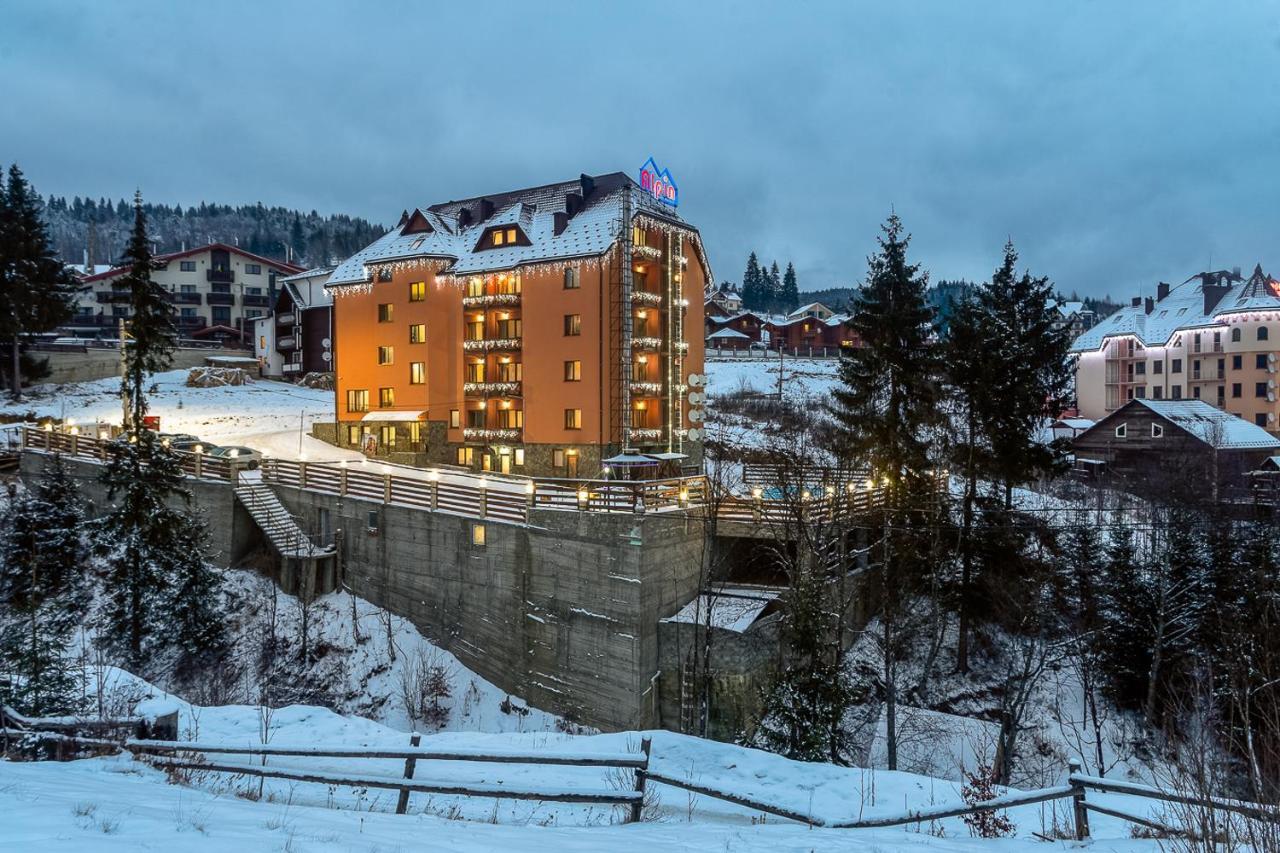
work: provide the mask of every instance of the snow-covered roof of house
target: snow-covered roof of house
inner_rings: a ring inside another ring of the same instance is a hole
[[[1068,418],[1062,418],[1056,421],[1052,425],[1053,428],[1064,427],[1079,430],[1087,429],[1093,426],[1096,422],[1091,419],[1080,417],[1072,417]]]
[[[1084,352],[1098,349],[1108,337],[1134,336],[1145,346],[1166,345],[1177,331],[1217,325],[1227,316],[1236,313],[1265,310],[1280,310],[1280,283],[1264,273],[1259,264],[1249,279],[1243,281],[1229,273],[1199,273],[1171,290],[1164,298],[1153,302],[1151,312],[1147,311],[1145,300],[1123,307],[1102,320],[1075,339],[1071,352]],[[1230,282],[1230,287],[1215,300],[1215,290],[1211,289],[1206,300],[1206,286],[1218,289],[1222,282]],[[1210,301],[1207,312],[1205,302]]]
[[[748,335],[730,328],[723,328],[709,335],[707,339],[749,339]]]
[[[820,310],[832,313],[833,309],[820,302],[811,302],[792,311],[786,316],[789,318],[797,318],[811,311]]]
[[[1280,439],[1270,434],[1263,428],[1199,400],[1160,400],[1136,399],[1132,402],[1145,406],[1164,419],[1180,427],[1207,444],[1217,449],[1255,449],[1280,448]]]
[[[289,282],[312,278],[324,275],[333,271],[337,267],[330,265],[311,268],[299,273],[278,279],[279,282]]]
[[[712,281],[696,229],[684,222],[673,210],[655,199],[628,176],[619,172],[524,189],[416,208],[406,221],[338,266],[328,283],[328,287],[371,282],[377,264],[420,259],[439,259],[449,275],[464,275],[511,270],[523,265],[598,256],[608,252],[619,237],[625,201],[629,200],[632,217],[643,214],[669,226],[683,229],[693,238],[695,253]],[[491,228],[518,225],[525,240],[494,246],[480,240]]]

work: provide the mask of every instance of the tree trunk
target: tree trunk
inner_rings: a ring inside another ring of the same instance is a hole
[[[15,334],[11,344],[12,395],[12,399],[16,402],[22,400],[20,360],[20,349],[18,336]]]

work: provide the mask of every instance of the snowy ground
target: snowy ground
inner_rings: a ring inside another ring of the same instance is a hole
[[[655,848],[690,850],[922,850],[1031,849],[1035,833],[1051,833],[1068,819],[1065,802],[1011,809],[1018,838],[994,843],[972,840],[960,819],[877,831],[813,829],[718,800],[655,784],[659,799],[642,825],[619,825],[623,816],[615,808],[414,794],[407,817],[394,816],[394,791],[267,780],[258,801],[258,781],[219,774],[199,774],[187,785],[168,784],[161,773],[125,756],[64,763],[0,763],[0,849],[83,850],[147,849],[168,850],[391,850],[418,847],[429,832],[432,850],[593,850]],[[583,736],[548,733],[448,733],[424,737],[423,747],[566,752],[633,752],[642,736],[651,737],[653,771],[783,806],[825,820],[871,818],[959,800],[956,784],[917,775],[796,762],[764,752],[660,731]],[[197,707],[160,692],[125,674],[116,674],[122,688],[154,696],[136,704],[146,716],[178,710],[181,732],[205,742],[256,745],[266,736],[276,746],[404,747],[405,734],[366,719],[344,717],[322,708],[295,706],[277,709],[266,723],[256,706]],[[420,761],[415,779],[528,788],[629,788],[631,780],[594,768]],[[398,761],[295,757],[270,759],[270,764],[291,768],[397,778],[404,766]],[[1155,850],[1154,842],[1132,842],[1124,822],[1096,815],[1092,850],[1133,852]],[[1148,814],[1146,803],[1123,797],[1106,797],[1107,805]],[[244,762],[244,757],[227,755],[223,761]]]

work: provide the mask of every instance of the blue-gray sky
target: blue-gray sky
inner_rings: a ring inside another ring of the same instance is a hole
[[[18,161],[44,194],[123,197],[139,186],[152,201],[277,204],[356,214],[390,224],[405,207],[606,171],[634,172],[652,154],[680,185],[682,213],[702,229],[717,277],[739,280],[748,250],[796,266],[804,290],[859,281],[879,225],[892,206],[913,233],[916,257],[937,277],[986,278],[1010,235],[1030,268],[1081,294],[1126,296],[1208,267],[1263,265],[1280,276],[1280,5],[1274,2],[839,2],[453,3],[89,2],[0,0],[0,162]]]

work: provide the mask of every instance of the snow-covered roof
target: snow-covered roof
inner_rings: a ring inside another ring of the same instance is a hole
[[[332,305],[334,295],[325,287],[334,268],[330,267],[313,269],[281,280],[284,288],[289,292],[295,305],[301,309],[319,308]]]
[[[1091,419],[1079,417],[1072,417],[1068,418],[1062,418],[1056,421],[1051,427],[1064,427],[1079,430],[1087,429],[1093,426],[1096,422]]]
[[[668,622],[706,624],[709,617],[712,627],[721,628],[739,633],[746,631],[759,617],[765,608],[778,597],[777,591],[761,588],[727,587],[716,595],[702,594],[691,601],[674,615],[661,621]]]
[[[449,274],[462,275],[510,270],[522,265],[603,255],[614,245],[620,231],[625,199],[629,198],[632,215],[644,214],[689,231],[696,241],[698,232],[623,173],[613,173],[537,187],[416,208],[409,221],[414,227],[399,226],[339,265],[327,284],[333,286],[373,281],[371,267],[381,263],[414,259],[440,259]],[[482,234],[497,225],[518,225],[530,244],[478,245]],[[569,195],[582,195],[581,208],[562,221],[563,229],[557,234],[557,214],[568,214]],[[699,248],[694,246],[700,261],[706,265]]]
[[[1205,280],[1224,281],[1220,274],[1202,273],[1171,289],[1167,296],[1153,303],[1152,310],[1147,312],[1145,300],[1123,307],[1099,322],[1076,339],[1071,348],[1072,352],[1084,352],[1098,349],[1108,337],[1134,336],[1145,346],[1166,345],[1177,331],[1217,325],[1227,316],[1236,313],[1265,310],[1280,311],[1280,284],[1262,271],[1259,264],[1248,280],[1241,282],[1237,276],[1233,285],[1215,301],[1211,290],[1209,309],[1205,310]]]
[[[822,311],[831,312],[833,309],[820,302],[811,302],[796,309],[788,314],[788,318],[797,318],[811,311],[821,310]]]
[[[331,265],[312,268],[299,273],[278,279],[279,282],[289,282],[313,278],[324,275],[333,271],[336,267]]]
[[[748,335],[730,328],[723,328],[709,335],[707,339],[749,339]]]
[[[1136,399],[1132,402],[1145,406],[1161,417],[1180,427],[1207,444],[1218,449],[1257,449],[1280,448],[1280,439],[1270,434],[1263,428],[1199,400],[1162,400]]]

